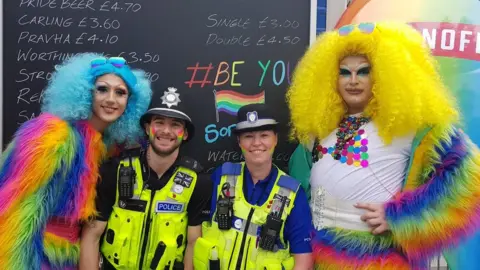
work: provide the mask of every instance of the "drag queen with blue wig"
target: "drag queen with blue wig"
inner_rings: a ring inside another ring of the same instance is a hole
[[[96,215],[94,202],[96,186],[99,176],[98,167],[107,155],[107,150],[117,144],[127,145],[135,142],[143,135],[138,122],[143,113],[147,110],[151,97],[150,83],[142,70],[132,70],[123,58],[117,57],[107,58],[100,54],[86,53],[74,56],[58,67],[47,87],[39,116],[23,124],[17,131],[2,156],[0,163],[0,268],[8,270],[41,269],[75,269],[79,258],[79,239],[80,225]]]
[[[470,241],[480,227],[480,154],[477,148],[459,128],[461,117],[454,98],[441,80],[435,61],[421,34],[407,24],[393,23],[362,23],[358,25],[348,25],[321,35],[299,63],[287,96],[293,124],[293,134],[301,143],[290,160],[290,175],[302,181],[303,186],[311,191],[311,209],[316,232],[313,240],[315,262],[319,269],[428,269],[428,262],[436,255],[447,252],[447,260],[451,260],[450,251]],[[471,256],[466,263],[478,270],[478,258]]]

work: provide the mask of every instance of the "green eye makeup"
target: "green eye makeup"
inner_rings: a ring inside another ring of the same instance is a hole
[[[362,67],[364,68],[360,68],[357,72],[358,75],[368,75],[370,72],[370,67]]]
[[[356,71],[356,74],[360,76],[364,76],[370,74],[370,68],[368,65],[367,67],[363,67]],[[342,76],[348,76],[352,75],[352,72],[348,69],[344,68],[340,68],[339,70],[339,74]]]
[[[351,75],[351,71],[349,70],[344,68],[340,68],[340,73],[338,73],[342,76],[347,76]]]

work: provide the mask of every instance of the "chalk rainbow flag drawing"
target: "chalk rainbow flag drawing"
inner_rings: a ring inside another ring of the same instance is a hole
[[[265,103],[265,90],[257,94],[252,95],[248,95],[239,93],[232,90],[218,90],[220,91],[213,90],[214,95],[215,99],[216,113],[216,119],[219,123],[219,113],[222,112],[236,117],[238,111],[242,106],[254,103]]]

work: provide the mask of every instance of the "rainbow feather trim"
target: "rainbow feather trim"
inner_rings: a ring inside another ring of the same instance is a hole
[[[324,228],[317,232],[312,242],[314,249],[313,253],[315,260],[316,267],[319,269],[329,269],[333,270],[348,269],[411,269],[407,260],[399,251],[394,248],[394,244],[390,234],[379,236],[375,236],[368,232],[355,231],[337,228]],[[422,269],[418,267],[414,269]]]
[[[395,200],[387,203],[385,207],[386,215],[395,243],[402,248],[410,262],[425,261],[446,249],[454,247],[475,233],[480,227],[480,154],[476,146],[460,131],[450,128],[438,127],[429,132],[419,148],[415,153],[416,163],[407,180],[405,191],[400,194]]]
[[[0,264],[3,269],[34,269],[47,268],[62,269],[75,265],[78,258],[78,243],[65,244],[71,239],[60,240],[62,233],[56,234],[56,240],[52,240],[51,234],[44,233],[45,227],[51,218],[60,217],[71,226],[78,226],[78,223],[94,214],[95,185],[98,178],[98,165],[105,154],[105,148],[100,134],[83,121],[72,125],[50,114],[43,114],[21,126],[2,158],[3,162],[0,171]]]
[[[47,232],[44,239],[44,252],[47,258],[49,258],[49,264],[64,267],[61,269],[68,267],[75,267],[79,259],[80,251],[80,247],[79,242],[73,243],[63,238]],[[44,267],[48,264],[44,263]]]

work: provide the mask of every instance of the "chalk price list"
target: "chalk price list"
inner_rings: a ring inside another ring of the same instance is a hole
[[[289,44],[293,45],[297,44],[300,40],[300,38],[296,36],[292,37],[293,36],[287,36],[279,37],[277,40],[277,36],[267,35],[263,35],[257,42],[256,46],[261,46],[271,44]]]
[[[20,0],[18,6],[21,14],[15,16],[14,21],[20,27],[16,42],[18,46],[16,57],[17,62],[23,63],[40,61],[45,62],[52,62],[52,68],[47,70],[36,69],[22,64],[14,78],[18,92],[16,99],[16,104],[21,105],[17,123],[21,124],[37,115],[35,103],[40,104],[44,94],[40,87],[31,83],[38,81],[48,81],[52,75],[54,63],[59,63],[77,53],[66,51],[66,46],[72,46],[101,45],[95,50],[100,51],[118,43],[121,38],[121,31],[123,19],[127,13],[129,17],[140,16],[144,4],[131,1],[122,2],[103,0]],[[130,63],[158,63],[161,57],[155,52],[125,52],[119,53]],[[160,76],[156,73],[145,74],[151,82],[156,81]],[[104,53],[107,57],[116,55],[111,55],[107,48]]]
[[[105,33],[105,31],[112,31],[119,30],[121,26],[120,20],[111,17],[112,15],[119,12],[131,13],[133,14],[139,12],[142,8],[141,3],[127,2],[102,1],[88,0],[22,0],[18,6],[23,9],[35,9],[39,11],[34,14],[27,12],[20,17],[16,22],[21,26],[25,26],[32,25],[40,27],[47,27],[70,28],[74,27],[87,30],[78,34],[73,34],[63,31],[59,33],[44,33],[25,31],[21,32],[17,41],[19,44],[24,42],[29,43],[62,44],[69,44],[82,45],[86,44],[97,45],[99,44],[112,45],[118,42],[119,36],[112,33]],[[49,9],[64,10],[69,9],[84,13],[87,11],[91,14],[98,14],[98,17],[79,17],[77,18],[61,16],[61,11],[53,16],[47,16],[42,12]],[[88,30],[101,30],[98,32],[93,32]]]
[[[269,29],[297,29],[300,27],[300,23],[295,20],[284,19],[286,20],[280,20],[272,18],[267,17],[259,22],[259,28],[262,29],[266,28]],[[301,39],[297,36],[290,36],[292,35],[285,36],[279,35],[273,35],[264,34],[257,42],[256,46],[261,46],[271,44],[282,44],[289,45],[287,44],[293,45],[297,44]]]
[[[143,8],[140,3],[128,2],[121,2],[106,0],[108,1],[103,0],[99,1],[93,0],[20,0],[19,7],[27,9],[35,8],[40,9],[58,9],[63,10],[67,9],[76,10],[86,10],[90,11],[111,12],[109,11],[118,12],[132,12],[134,13],[139,11]]]
[[[260,37],[252,37],[243,33],[231,35],[222,35],[218,33],[209,33],[205,43],[207,46],[212,45],[235,45],[245,47],[249,46],[284,45],[294,45],[300,42],[301,38],[295,35],[295,30],[300,28],[301,24],[297,20],[285,19],[281,19],[266,17],[254,23],[252,19],[248,18],[232,17],[226,17],[216,14],[212,14],[208,16],[206,26],[208,28],[223,28],[242,31],[244,30],[256,28],[260,29],[261,34]]]

